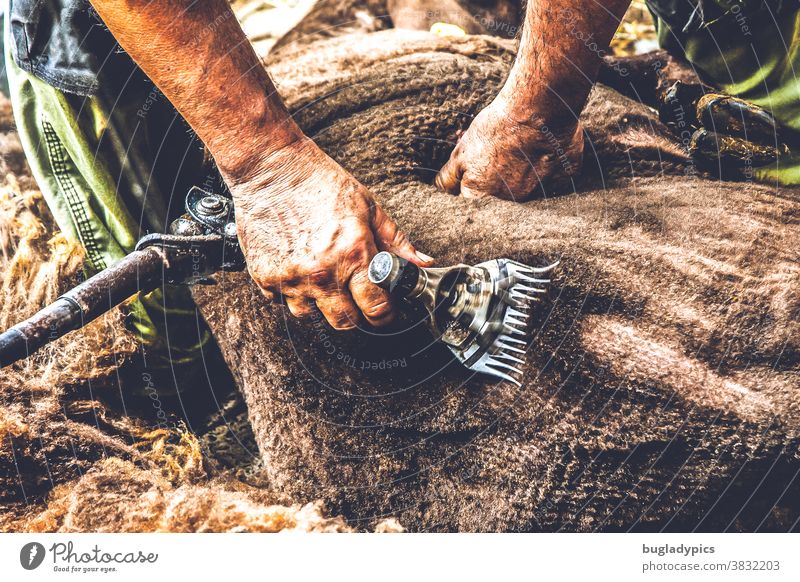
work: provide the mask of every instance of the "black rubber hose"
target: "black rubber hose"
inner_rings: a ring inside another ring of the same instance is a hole
[[[111,267],[102,271],[68,292],[53,303],[0,335],[0,368],[26,358],[47,344],[89,323],[104,313],[109,311],[138,292],[147,293],[159,287],[165,279],[165,270],[178,270],[185,266],[186,260],[182,257],[167,257],[164,250],[153,247],[131,253]]]

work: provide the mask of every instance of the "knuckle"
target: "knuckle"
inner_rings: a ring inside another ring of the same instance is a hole
[[[356,240],[352,241],[342,249],[341,258],[342,263],[347,267],[356,267],[367,263],[370,259],[368,246],[364,236],[362,236]]]
[[[355,314],[352,314],[347,311],[333,311],[326,314],[326,318],[332,327],[337,330],[344,330],[353,329],[356,324],[356,319]]]
[[[298,276],[299,270],[296,265],[290,264],[277,266],[270,261],[263,260],[248,263],[248,271],[251,277],[260,287],[272,289],[280,287],[283,288],[296,286],[298,282]]]
[[[329,288],[335,281],[335,276],[331,268],[320,266],[310,270],[307,277],[308,282],[312,287],[321,288]]]
[[[352,329],[358,321],[358,312],[353,304],[342,295],[338,294],[327,294],[317,299],[316,303],[332,327],[337,330]]]
[[[399,228],[395,226],[394,231],[391,236],[390,244],[395,247],[401,247],[410,244],[404,232]]]
[[[393,312],[391,302],[384,300],[379,300],[379,301],[369,304],[362,310],[365,317],[372,320],[381,320],[390,316]]]

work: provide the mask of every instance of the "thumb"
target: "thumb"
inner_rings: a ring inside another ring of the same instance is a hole
[[[458,195],[460,191],[461,181],[463,173],[460,162],[457,160],[454,152],[446,164],[439,171],[435,179],[435,183],[436,187],[450,194]]]
[[[427,255],[416,250],[405,234],[398,226],[385,212],[379,205],[375,205],[372,220],[372,228],[375,239],[375,243],[379,250],[391,252],[400,257],[421,266],[427,266],[433,263],[433,259]]]

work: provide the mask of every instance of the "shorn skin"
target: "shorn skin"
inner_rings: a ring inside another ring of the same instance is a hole
[[[302,325],[281,306],[268,304],[246,275],[218,275],[218,285],[194,291],[243,392],[270,485],[300,501],[324,499],[332,513],[345,515],[353,526],[366,529],[386,515],[414,531],[788,530],[800,516],[798,437],[800,374],[800,271],[796,248],[800,200],[797,191],[746,183],[719,182],[700,176],[650,108],[597,86],[581,119],[585,129],[584,171],[572,189],[552,190],[523,205],[488,197],[474,200],[439,193],[431,183],[463,131],[498,92],[513,61],[512,43],[486,37],[443,39],[420,33],[388,31],[281,48],[278,62],[269,62],[278,88],[302,128],[336,160],[362,179],[416,245],[430,250],[440,265],[508,257],[539,266],[561,259],[550,296],[538,309],[522,388],[468,375],[419,323],[420,313],[407,308],[389,329],[334,332],[318,314]]]

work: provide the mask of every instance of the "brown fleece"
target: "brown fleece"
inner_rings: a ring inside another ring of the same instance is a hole
[[[550,296],[539,308],[522,389],[465,373],[417,322],[420,314],[410,309],[391,329],[336,333],[319,318],[301,324],[279,305],[268,305],[244,275],[219,275],[219,285],[195,292],[243,392],[270,482],[299,502],[321,498],[359,529],[391,514],[412,530],[723,530],[788,529],[800,515],[797,446],[800,339],[800,267],[797,253],[799,192],[748,183],[719,182],[699,175],[651,109],[598,85],[582,117],[588,133],[584,175],[572,188],[523,204],[490,199],[470,201],[439,193],[430,185],[436,170],[446,160],[458,134],[497,91],[513,54],[510,43],[486,37],[446,40],[419,33],[388,31],[286,47],[270,70],[303,127],[325,150],[367,184],[416,245],[443,265],[507,256],[535,266],[561,259]]]

